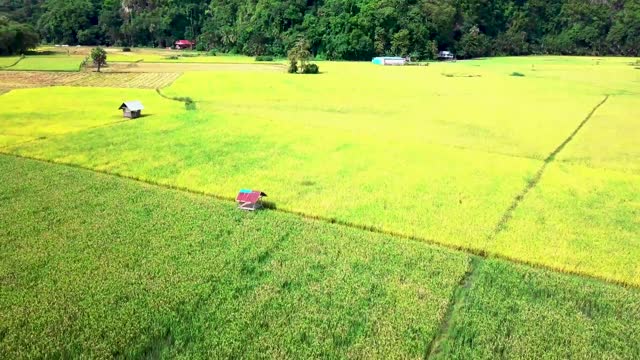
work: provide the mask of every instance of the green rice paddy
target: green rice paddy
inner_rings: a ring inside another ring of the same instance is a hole
[[[249,57],[235,61],[237,68],[182,73],[172,84],[159,90],[122,88],[106,74],[103,88],[93,79],[92,88],[71,86],[13,90],[0,96],[0,115],[1,189],[0,244],[2,251],[0,322],[0,348],[14,357],[193,357],[488,358],[637,358],[640,272],[640,154],[637,149],[640,75],[629,58],[525,57],[478,60],[407,67],[379,67],[366,63],[321,63],[318,77],[261,71]],[[261,189],[269,194],[268,210],[250,214],[237,211],[231,202],[240,188]],[[145,106],[143,118],[125,122],[117,109],[124,100],[141,100]],[[160,52],[109,53],[111,61],[159,61]],[[170,59],[178,65],[208,56]],[[189,110],[175,97],[195,100]]]
[[[42,55],[28,55],[12,67],[7,68],[7,70],[17,71],[19,70],[42,71],[79,71],[82,62],[85,57],[79,56]]]

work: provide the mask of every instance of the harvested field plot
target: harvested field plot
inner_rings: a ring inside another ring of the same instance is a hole
[[[65,85],[83,78],[88,74],[84,73],[46,72],[16,71],[0,71],[0,87],[5,88],[25,88],[40,87],[60,85]]]
[[[112,63],[103,71],[107,72],[153,72],[158,73],[195,72],[245,72],[249,73],[258,72],[273,72],[284,73],[286,70],[286,66],[279,64],[226,64],[222,63],[218,64],[194,63],[183,64],[181,63],[153,63],[141,62],[139,63]]]
[[[12,358],[49,355],[105,357],[116,356],[143,357],[151,353],[174,357],[319,357],[421,358],[430,339],[434,337],[450,297],[467,268],[469,258],[463,254],[440,250],[415,242],[405,241],[276,213],[240,214],[233,204],[157,188],[94,173],[0,155],[0,181],[4,205],[0,209],[0,329],[0,352]]]
[[[67,84],[71,86],[87,86],[102,87],[125,88],[145,88],[152,89],[161,88],[169,85],[181,76],[179,73],[166,73],[90,73]]]
[[[161,88],[167,86],[180,77],[180,73],[106,73],[84,72],[73,73],[57,72],[50,72],[6,71],[0,73],[0,87],[7,88],[26,88],[52,86],[79,86],[123,88],[146,88],[150,89]]]
[[[160,50],[154,51],[142,50],[127,53],[119,52],[110,52],[108,57],[110,62],[132,62],[143,61],[149,63],[199,63],[222,64],[250,64],[256,62],[254,58],[246,56],[236,55],[207,56],[193,52],[171,51],[164,51]]]

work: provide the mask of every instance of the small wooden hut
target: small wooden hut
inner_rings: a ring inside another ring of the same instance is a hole
[[[125,102],[120,106],[119,110],[123,110],[123,117],[133,119],[137,118],[141,116],[141,112],[144,108],[144,107],[140,101],[127,101],[129,102]]]
[[[241,189],[236,198],[236,202],[238,203],[238,208],[244,210],[254,211],[258,209],[262,208],[261,198],[268,196],[263,191],[255,190]]]
[[[449,51],[440,51],[438,54],[438,59],[441,60],[447,61],[448,60],[454,60],[455,58],[454,54]]]

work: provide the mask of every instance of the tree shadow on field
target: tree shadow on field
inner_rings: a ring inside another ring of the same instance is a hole
[[[60,52],[52,51],[48,50],[38,51],[35,50],[25,51],[24,55],[33,56],[42,56],[62,54]]]

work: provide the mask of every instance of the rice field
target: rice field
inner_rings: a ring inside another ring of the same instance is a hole
[[[168,357],[200,358],[241,357],[297,358],[301,357],[400,358],[485,358],[508,357],[635,358],[639,355],[640,291],[494,260],[472,260],[468,255],[410,241],[276,212],[240,213],[231,203],[69,167],[0,155],[3,205],[0,209],[0,278],[4,284],[0,289],[0,351],[12,358],[59,357]],[[457,284],[464,283],[463,298],[456,305],[443,335],[438,332]]]
[[[116,128],[98,128],[14,147],[12,153],[86,167],[232,199],[239,186],[268,189],[278,209],[400,235],[472,251],[638,285],[637,264],[633,259],[638,227],[634,222],[624,234],[615,235],[615,241],[621,253],[629,253],[630,261],[598,261],[608,257],[608,241],[595,232],[580,235],[580,246],[564,231],[557,234],[568,242],[566,246],[547,247],[548,234],[541,237],[539,245],[521,232],[531,227],[510,228],[496,236],[496,229],[517,196],[532,182],[547,157],[582,123],[609,92],[606,88],[595,94],[593,84],[552,77],[514,77],[497,71],[495,66],[473,66],[473,61],[406,68],[382,68],[356,63],[327,63],[318,78],[292,77],[284,73],[239,72],[226,71],[185,74],[162,92],[173,97],[189,96],[197,102],[198,112],[151,119]],[[390,82],[413,84],[404,96],[390,98],[387,88]],[[566,64],[562,61],[545,65],[541,58],[532,58],[533,66],[541,73]],[[599,116],[605,116],[609,104],[604,104],[590,121],[597,124]],[[607,66],[626,74],[628,65],[616,62]],[[528,207],[527,198],[515,214],[515,222]],[[565,225],[573,230],[584,226],[578,219]],[[616,103],[627,95],[611,95],[611,103]],[[596,209],[606,223],[610,212]],[[635,134],[627,133],[629,141],[620,143],[630,147]],[[582,142],[578,135],[567,149]],[[632,149],[626,161],[635,164]],[[633,206],[621,216],[636,214]],[[548,179],[543,178],[539,190],[546,188]],[[553,191],[566,191],[561,187],[552,187]],[[605,81],[595,75],[592,81]],[[623,194],[618,201],[628,200]]]
[[[194,63],[184,60],[151,63],[163,51],[141,50],[125,53],[109,50],[112,65],[104,73],[0,72],[0,88],[13,89],[1,96],[0,136],[0,168],[5,168],[0,195],[7,205],[0,208],[0,244],[7,261],[0,270],[0,282],[14,280],[0,299],[0,327],[1,351],[20,357],[174,357],[499,358],[637,358],[640,272],[640,154],[637,150],[640,74],[631,58],[549,57],[498,58],[402,67],[379,67],[366,63],[320,62],[320,76],[288,75],[281,64],[252,64],[252,58],[226,63]],[[235,210],[232,202],[239,188],[261,189],[269,194],[267,210],[249,214]],[[142,118],[124,122],[118,107],[125,100],[141,100],[145,107]],[[34,311],[20,313],[20,298]],[[49,290],[52,303],[35,295]],[[189,98],[196,103],[187,110],[182,100]],[[29,278],[42,288],[26,286]],[[53,324],[65,325],[59,333]]]
[[[557,358],[588,359],[599,358],[634,359],[640,357],[640,292],[573,277],[563,276],[546,271],[513,265],[501,261],[491,260],[480,263],[467,290],[465,298],[454,311],[449,329],[432,354],[434,359]]]
[[[434,337],[452,292],[469,265],[466,255],[396,239],[278,213],[239,213],[233,204],[132,182],[94,173],[0,155],[0,180],[4,205],[0,209],[0,280],[0,352],[12,358],[58,357],[165,357],[204,358],[255,357],[356,357],[383,358],[395,357],[418,358],[424,353],[427,341]]]
[[[137,99],[147,104],[150,108],[145,115],[150,118],[157,116],[170,116],[176,113],[176,103],[158,96],[155,90],[95,88],[81,87],[55,87],[51,88],[16,89],[2,96],[1,102],[12,105],[4,108],[0,115],[0,122],[3,126],[0,130],[0,148],[19,143],[25,143],[59,137],[66,134],[103,126],[123,121],[122,115],[117,109],[125,101],[132,99]],[[38,99],[38,106],[34,108],[34,99]]]
[[[72,72],[79,71],[81,64],[85,57],[81,56],[40,55],[27,55],[24,59],[20,60],[17,64],[6,69],[13,71],[61,71]]]

